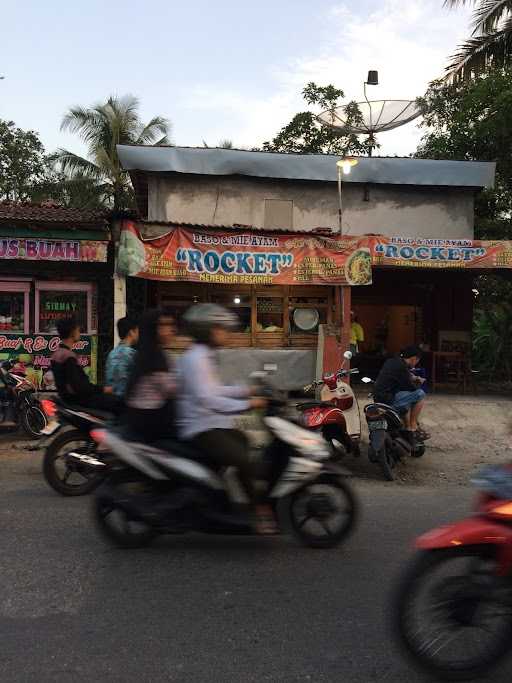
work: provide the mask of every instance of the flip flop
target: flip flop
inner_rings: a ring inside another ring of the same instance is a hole
[[[420,428],[414,432],[415,437],[419,440],[421,441],[425,441],[431,438],[431,435],[427,432]]]

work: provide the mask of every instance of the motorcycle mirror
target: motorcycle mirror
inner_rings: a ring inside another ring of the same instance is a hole
[[[353,356],[352,352],[347,350],[347,351],[344,352],[343,357],[347,360],[351,360]]]
[[[366,384],[371,383],[372,383],[373,380],[371,378],[364,376],[361,381]]]

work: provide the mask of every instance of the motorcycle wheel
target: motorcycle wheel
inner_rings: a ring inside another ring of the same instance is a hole
[[[327,477],[307,484],[292,495],[289,505],[289,518],[293,532],[304,545],[314,548],[330,548],[336,546],[346,539],[353,530],[358,516],[358,504],[355,496],[350,486],[344,481],[338,477]]]
[[[47,425],[47,419],[45,414],[38,406],[30,404],[25,406],[21,410],[20,418],[21,426],[27,435],[33,438],[39,438],[42,436],[41,432]]]
[[[377,456],[379,464],[383,473],[384,477],[387,481],[394,481],[395,479],[394,469],[396,465],[395,460],[391,452],[389,445],[385,444],[382,449],[378,452]]]
[[[145,547],[150,544],[157,535],[157,531],[143,521],[131,517],[128,511],[116,503],[116,495],[120,494],[123,488],[130,487],[138,482],[124,478],[110,485],[106,484],[99,489],[94,499],[94,506],[93,511],[96,524],[100,532],[105,538],[121,548],[128,548],[132,549]],[[111,490],[114,485],[114,491]]]
[[[491,546],[464,547],[429,551],[420,553],[405,573],[395,599],[394,612],[395,625],[399,639],[411,659],[424,670],[442,680],[455,681],[471,680],[487,674],[510,649],[512,640],[512,591],[495,572],[495,563]],[[442,578],[438,575],[447,571],[449,567],[452,573]],[[433,622],[430,629],[422,622],[429,619]],[[421,598],[425,600],[425,609],[421,609]],[[429,583],[433,577],[437,582]]]
[[[98,487],[106,475],[82,463],[70,463],[66,461],[66,455],[71,451],[90,453],[94,451],[96,446],[84,432],[77,429],[61,433],[50,443],[45,453],[43,461],[43,475],[48,484],[57,492],[66,496],[79,496],[88,494]]]
[[[343,460],[346,456],[347,452],[345,446],[338,440],[334,438],[328,440],[328,443],[331,454],[331,461],[336,462]]]

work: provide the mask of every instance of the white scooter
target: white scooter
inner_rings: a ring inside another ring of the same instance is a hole
[[[320,379],[303,388],[305,392],[321,386],[320,400],[313,400],[300,403],[296,406],[301,413],[300,421],[303,426],[314,431],[321,433],[330,446],[333,457],[340,458],[349,453],[356,457],[360,455],[361,421],[359,406],[352,387],[345,380],[352,375],[359,374],[359,369],[347,369],[353,354],[349,351],[345,351],[343,366],[337,372],[326,374]]]
[[[101,532],[110,540],[123,547],[139,547],[149,544],[158,534],[171,534],[199,531],[212,534],[253,534],[247,507],[240,505],[232,493],[227,470],[212,467],[192,446],[179,442],[168,442],[160,446],[137,443],[114,431],[98,430],[91,434],[112,456],[109,472],[105,481],[95,493],[95,516]],[[287,405],[282,401],[269,400],[267,415],[262,419],[273,438],[263,453],[259,483],[273,507],[277,518],[285,516],[293,532],[305,546],[326,548],[334,547],[344,540],[353,529],[357,513],[357,503],[343,469],[330,461],[330,453],[323,438],[277,415],[277,408]]]

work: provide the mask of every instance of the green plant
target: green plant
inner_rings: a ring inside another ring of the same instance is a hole
[[[504,302],[483,308],[475,310],[473,325],[473,367],[481,372],[484,377],[490,381],[504,380],[508,382],[512,381],[512,303]]]
[[[348,154],[366,154],[368,150],[367,143],[359,141],[358,136],[352,133],[337,131],[318,122],[316,113],[312,111],[304,111],[296,114],[290,122],[279,131],[272,141],[263,142],[263,151],[307,154],[324,153],[341,155]],[[333,85],[319,86],[313,82],[309,82],[302,91],[303,98],[308,105],[317,107],[320,111],[327,110],[333,113],[333,120],[335,110],[341,103],[344,93],[341,89],[337,89]],[[361,122],[362,114],[356,102],[349,102],[346,106],[347,124]]]

